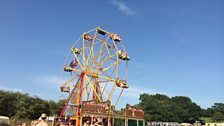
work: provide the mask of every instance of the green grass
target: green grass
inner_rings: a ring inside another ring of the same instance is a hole
[[[212,123],[213,121],[211,117],[202,117],[199,119],[204,120],[205,120],[205,123]]]
[[[199,119],[204,120],[205,120],[205,123],[214,123],[214,122],[211,117],[202,117]],[[215,122],[218,123],[224,123],[224,119],[223,121]]]

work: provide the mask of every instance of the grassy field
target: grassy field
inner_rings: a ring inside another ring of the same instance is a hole
[[[204,120],[205,120],[206,123],[212,123],[213,121],[211,117],[202,117],[199,119]]]
[[[204,120],[205,120],[205,123],[213,123],[214,122],[211,117],[202,117],[199,119]],[[223,121],[216,122],[219,123],[224,123],[224,119]]]

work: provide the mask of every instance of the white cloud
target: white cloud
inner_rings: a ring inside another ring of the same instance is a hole
[[[134,15],[135,13],[133,10],[124,3],[120,1],[116,0],[112,0],[111,3],[111,4],[115,5],[118,9],[119,10],[123,13],[127,15]]]
[[[18,88],[11,88],[3,86],[0,86],[0,90],[8,91],[19,92],[23,92],[24,94],[24,91],[22,89]]]
[[[55,89],[59,89],[60,85],[66,83],[64,82],[69,82],[67,81],[72,80],[68,83],[67,84],[71,86],[73,86],[70,84],[75,84],[78,78],[75,78],[71,80],[71,78],[69,78],[70,76],[69,77],[65,76],[61,77],[63,76],[50,75],[46,75],[48,76],[39,76],[31,77],[32,79],[29,78],[29,80],[31,80],[35,82],[35,84],[37,84],[41,87],[47,88],[50,89],[54,88]]]
[[[40,76],[33,78],[38,81],[41,81],[45,83],[52,84],[59,84],[61,80],[61,77],[57,76]]]
[[[40,88],[40,87],[50,89],[54,88],[58,88],[61,82],[61,78],[60,76],[50,75],[35,75],[37,76],[33,76],[26,79],[30,82],[32,82],[32,84]]]
[[[150,91],[136,87],[130,87],[124,91],[123,96],[126,97],[133,98],[134,99],[138,99],[140,95],[140,94],[144,93],[148,93]]]

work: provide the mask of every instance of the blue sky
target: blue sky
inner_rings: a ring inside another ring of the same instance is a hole
[[[128,80],[130,88],[125,91],[119,103],[119,107],[123,107],[127,103],[134,104],[138,103],[138,98],[140,93],[147,93],[151,94],[160,93],[170,96],[182,95],[189,97],[200,106],[204,108],[210,107],[214,102],[224,102],[224,5],[224,1],[220,0],[147,0],[103,0],[93,1],[69,0],[65,1],[59,0],[0,0],[0,89],[25,92],[46,99],[51,99],[58,100],[60,95],[59,91],[60,71],[70,47],[74,42],[82,33],[98,26],[109,31],[114,31],[120,35],[127,50],[131,58],[129,65],[129,76]]]

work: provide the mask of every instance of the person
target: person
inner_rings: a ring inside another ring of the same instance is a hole
[[[23,121],[22,126],[26,126],[26,123],[24,122]]]
[[[35,126],[48,126],[47,122],[46,121],[47,116],[46,115],[44,112],[42,115],[41,113],[40,122]]]
[[[22,125],[20,121],[19,123],[15,124],[18,126],[21,126]]]
[[[38,121],[32,121],[31,124],[31,126],[36,126],[38,123]]]
[[[88,120],[87,119],[86,126],[90,126],[90,121]]]

